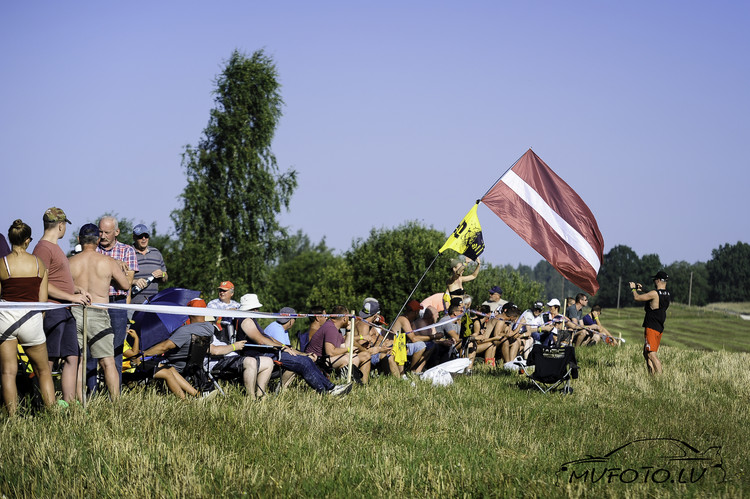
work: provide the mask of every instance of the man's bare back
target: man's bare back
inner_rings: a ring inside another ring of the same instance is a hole
[[[109,288],[111,283],[116,287],[122,289],[128,289],[129,281],[119,262],[108,256],[97,253],[94,245],[86,245],[82,252],[69,258],[70,269],[75,285],[81,287],[91,295],[92,303],[109,303]]]

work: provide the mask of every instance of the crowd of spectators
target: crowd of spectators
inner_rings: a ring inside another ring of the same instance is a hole
[[[584,316],[587,296],[579,293],[562,316],[559,301],[537,302],[523,312],[515,304],[502,299],[503,291],[497,284],[488,290],[488,297],[476,311],[471,309],[472,300],[462,286],[477,277],[481,265],[478,259],[472,274],[464,275],[466,263],[454,260],[446,289],[420,301],[412,299],[405,304],[401,313],[388,324],[377,298],[367,298],[356,315],[339,304],[329,309],[317,305],[304,314],[285,306],[262,324],[257,317],[238,317],[229,311],[258,312],[263,308],[257,293],[245,293],[235,302],[235,285],[227,279],[218,285],[216,298],[207,303],[199,298],[182,305],[196,308],[183,325],[169,332],[169,336],[143,350],[138,325],[132,321],[134,309],[111,304],[148,304],[169,276],[161,251],[149,245],[149,228],[139,223],[132,230],[132,246],[119,241],[120,231],[116,218],[103,216],[98,225],[84,223],[79,232],[80,251],[67,258],[58,244],[70,223],[63,209],[52,207],[43,214],[44,234],[30,255],[26,250],[32,241],[30,229],[19,221],[11,228],[9,254],[0,270],[0,291],[5,301],[49,301],[63,306],[46,311],[44,315],[24,311],[33,321],[0,309],[0,358],[5,405],[11,414],[16,411],[14,380],[17,344],[27,350],[40,384],[45,405],[54,405],[54,394],[50,394],[52,368],[60,370],[62,396],[57,403],[64,406],[84,398],[81,381],[85,376],[88,396],[105,387],[110,398],[117,399],[124,381],[162,380],[170,392],[181,399],[214,397],[215,379],[239,381],[250,398],[266,398],[274,372],[284,387],[298,379],[319,393],[340,396],[350,392],[352,383],[333,384],[336,372],[343,370],[357,382],[366,385],[374,374],[406,377],[462,355],[470,360],[469,373],[479,357],[492,369],[527,355],[534,343],[552,344],[563,329],[571,332],[575,346],[594,344],[612,336],[600,322],[601,308],[596,306]],[[202,345],[205,358],[198,377],[187,369],[195,345]],[[300,320],[307,321],[308,329],[290,335]],[[88,362],[83,366],[84,330],[88,330],[86,344]],[[15,292],[19,285],[33,286],[25,293]]]

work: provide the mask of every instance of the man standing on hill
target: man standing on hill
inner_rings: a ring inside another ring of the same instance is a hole
[[[110,303],[126,303],[128,298],[134,275],[139,269],[135,251],[132,246],[119,242],[117,238],[120,233],[118,221],[113,216],[103,216],[99,222],[100,239],[96,251],[101,254],[112,257],[117,260],[130,281],[130,286],[118,289],[111,285],[108,298]],[[118,376],[121,385],[122,357],[124,342],[127,335],[128,323],[127,310],[110,309],[109,314],[113,331],[114,353],[115,362],[118,372]],[[95,376],[87,376],[87,385],[94,390],[96,382]],[[90,361],[87,369],[90,373],[95,367]]]
[[[635,300],[644,303],[645,316],[643,322],[645,341],[643,353],[649,374],[653,375],[662,373],[662,366],[657,354],[660,343],[666,317],[666,312],[671,300],[671,293],[665,289],[669,276],[662,270],[652,277],[656,289],[642,294],[638,292],[642,290],[642,285],[631,282],[629,284]]]
[[[70,270],[75,286],[79,287],[91,297],[91,304],[111,302],[110,283],[116,284],[117,288],[126,290],[132,285],[120,262],[110,257],[99,254],[96,250],[100,241],[100,230],[95,224],[85,224],[79,231],[79,241],[83,250],[69,259]],[[119,397],[121,369],[117,367],[114,357],[115,351],[113,338],[114,332],[106,309],[91,307],[87,311],[88,346],[91,356],[103,368],[106,385],[113,400]],[[83,348],[83,311],[81,307],[73,307],[72,312],[77,324],[79,348]],[[122,344],[119,355],[122,360]]]
[[[32,252],[47,266],[49,276],[48,289],[48,301],[55,303],[68,303],[88,306],[91,302],[90,294],[74,283],[67,258],[57,241],[65,236],[69,221],[64,211],[56,207],[50,207],[43,215],[44,235]],[[48,355],[52,366],[54,359],[63,359],[61,382],[63,400],[69,403],[75,401],[79,358],[76,322],[69,307],[47,310],[44,319],[43,325],[47,340]]]
[[[158,291],[158,284],[152,281],[167,282],[167,275],[166,268],[162,254],[156,247],[149,246],[150,236],[148,227],[143,224],[138,224],[133,229],[133,246],[138,264],[138,271],[134,276],[134,285],[141,289],[136,296],[132,297],[131,303],[140,304],[150,300]]]

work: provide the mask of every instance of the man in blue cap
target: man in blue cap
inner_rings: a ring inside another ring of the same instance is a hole
[[[167,272],[163,257],[160,251],[156,248],[149,246],[150,236],[150,232],[147,226],[143,224],[138,224],[133,229],[133,244],[138,264],[138,270],[135,275],[133,285],[131,303],[138,304],[143,303],[148,299],[152,298],[158,291],[158,282],[167,282]]]
[[[503,290],[498,286],[493,286],[489,291],[490,296],[488,300],[482,303],[482,305],[489,306],[492,313],[497,313],[498,309],[507,303],[507,301],[502,299]]]

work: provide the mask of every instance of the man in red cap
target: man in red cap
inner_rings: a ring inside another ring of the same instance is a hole
[[[218,287],[218,298],[211,300],[208,304],[208,308],[227,310],[235,310],[240,308],[240,303],[232,299],[235,287],[231,281],[226,280],[220,283]],[[224,342],[228,343],[235,339],[235,334],[232,319],[228,318],[216,317],[220,326],[220,331],[219,338]]]
[[[232,299],[234,292],[234,287],[233,283],[227,280],[220,283],[218,287],[218,298],[211,300],[208,304],[208,308],[213,308],[225,310],[230,309],[239,309],[240,304]]]

